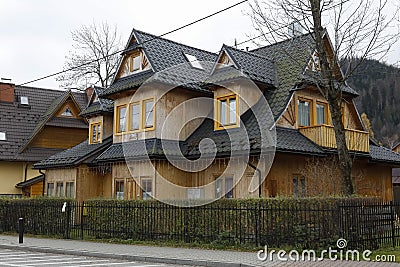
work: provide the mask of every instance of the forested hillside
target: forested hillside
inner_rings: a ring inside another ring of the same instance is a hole
[[[361,95],[355,100],[360,113],[366,113],[371,122],[375,137],[385,145],[390,146],[399,141],[400,131],[400,69],[374,60],[365,60],[347,82],[354,89]]]

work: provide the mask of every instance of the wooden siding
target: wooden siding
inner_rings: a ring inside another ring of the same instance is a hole
[[[46,126],[35,138],[30,145],[30,147],[56,148],[65,149],[72,147],[78,144],[87,138],[88,134],[88,129],[71,128],[57,127],[50,126]]]
[[[36,183],[30,186],[30,195],[31,197],[38,196],[42,196],[43,190],[43,181]]]
[[[307,127],[299,128],[300,133],[301,133],[305,136],[313,141],[317,144],[323,147],[330,148],[336,148],[336,142],[334,130],[333,126],[327,125],[319,125],[315,126],[311,126]],[[350,129],[345,130],[346,139],[346,143],[349,150],[354,151],[369,152],[369,133],[365,131],[354,130]]]

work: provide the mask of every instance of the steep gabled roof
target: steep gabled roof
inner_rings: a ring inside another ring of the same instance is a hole
[[[276,73],[274,63],[274,61],[265,57],[261,56],[257,54],[241,50],[225,45],[223,45],[219,57],[221,57],[225,51],[233,61],[235,65],[240,71],[254,81],[261,82],[267,84],[274,85],[276,81]]]
[[[131,89],[139,86],[155,73],[159,73],[165,69],[189,62],[185,55],[186,54],[194,56],[200,61],[205,61],[210,62],[210,66],[214,62],[217,56],[216,54],[182,44],[160,37],[134,29],[125,52],[125,53],[139,48],[143,50],[151,65],[152,69],[140,72],[114,80],[111,86],[102,92],[100,96],[106,97],[115,93]],[[181,68],[168,75],[163,75],[155,77],[158,81],[172,84],[189,83],[188,89],[204,91],[200,86],[193,84],[190,85],[190,81],[199,76],[209,74],[195,68]],[[132,37],[137,41],[131,44]]]
[[[17,160],[38,161],[62,150],[59,149],[33,148],[28,147],[24,152],[19,153],[19,150],[29,139],[39,123],[43,123],[42,120],[44,115],[55,100],[59,98],[65,94],[65,91],[47,89],[23,86],[15,86],[15,96],[17,100],[21,96],[26,96],[29,100],[29,106],[20,106],[17,102],[9,103],[0,102],[0,131],[6,132],[7,141],[0,141],[0,160]],[[86,106],[87,100],[86,94],[76,92],[72,92],[73,95],[80,107]]]
[[[101,87],[95,86],[94,85],[91,98],[86,107],[80,114],[80,116],[84,116],[85,117],[91,115],[93,115],[104,112],[112,113],[114,108],[114,101],[110,99],[102,98],[98,97],[105,89]],[[98,101],[94,101],[95,97],[97,96]]]
[[[60,109],[67,99],[71,98],[80,111],[82,107],[78,103],[74,95],[71,90],[67,90],[69,91],[64,91],[61,95],[54,99],[50,105],[41,117],[37,123],[36,126],[19,150],[19,153],[22,153],[26,149],[36,136],[48,123],[52,124],[51,121],[56,113]],[[71,126],[75,125],[74,129],[79,122],[76,122],[80,119],[69,118],[68,121],[63,120],[67,124],[59,125],[57,126],[61,126],[68,127],[70,121],[71,122]]]
[[[312,34],[304,34],[306,35],[297,36],[287,40],[253,50],[251,52],[272,60],[275,62],[277,77],[276,90],[272,91],[267,100],[270,106],[275,118],[279,117],[281,113],[285,110],[287,103],[291,97],[292,91],[301,80],[301,76],[311,57],[311,54],[314,50],[314,46]]]
[[[75,146],[69,149],[65,150],[33,165],[35,169],[47,169],[61,167],[74,167],[80,164],[85,163],[85,161],[95,157],[105,150],[105,149],[111,145],[112,141],[112,136],[108,136],[110,137],[105,138],[102,143],[93,144],[89,144],[88,139]]]

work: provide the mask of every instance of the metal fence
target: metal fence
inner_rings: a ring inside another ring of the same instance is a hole
[[[387,246],[400,246],[400,222],[399,217],[400,203],[357,200],[333,201],[293,200],[289,201],[267,200],[254,201],[226,200],[198,207],[177,207],[154,201],[128,201],[104,200],[84,202],[60,201],[31,202],[27,201],[13,201],[0,203],[0,231],[10,232],[18,230],[18,218],[25,217],[25,232],[32,234],[52,236],[63,238],[83,239],[87,238],[137,240],[170,240],[179,242],[253,246],[265,245],[279,247],[285,245],[307,248],[325,248],[336,245],[336,240],[343,238],[348,241],[349,247],[371,249]]]

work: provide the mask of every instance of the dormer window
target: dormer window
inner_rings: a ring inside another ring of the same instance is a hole
[[[130,72],[133,73],[138,72],[149,68],[149,63],[147,59],[144,54],[140,52],[135,52],[137,53],[133,53],[130,57]]]
[[[29,100],[27,96],[20,96],[20,104],[23,105],[29,105]]]
[[[239,112],[238,105],[238,96],[235,94],[216,98],[215,121],[215,130],[237,127],[239,125],[238,120],[239,117],[238,112]]]
[[[217,62],[220,64],[217,64],[216,69],[217,69],[229,66],[233,66],[233,63],[229,56],[224,52],[219,61]]]
[[[6,141],[7,140],[6,137],[6,133],[4,132],[0,132],[0,141]]]
[[[201,69],[205,69],[203,67],[198,60],[196,56],[190,54],[186,54],[186,53],[184,54],[187,59],[193,68]]]
[[[101,143],[102,139],[102,123],[100,122],[96,122],[91,124],[90,125],[90,134],[89,138],[90,144]]]
[[[68,117],[73,117],[73,113],[71,111],[69,107],[65,107],[67,108],[61,113],[61,116]]]
[[[322,70],[321,69],[320,65],[320,61],[318,53],[315,51],[312,56],[311,60],[309,64],[309,69],[315,72],[318,71]]]

